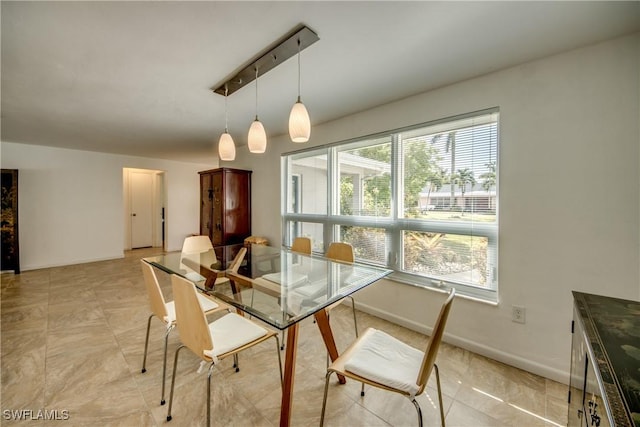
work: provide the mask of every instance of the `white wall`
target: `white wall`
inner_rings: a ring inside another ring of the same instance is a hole
[[[638,300],[640,296],[640,63],[640,33],[518,66],[398,101],[312,128],[310,147],[496,106],[500,107],[500,188],[499,291],[500,303],[497,307],[459,298],[454,304],[448,326],[448,341],[508,363],[557,380],[568,381],[573,290]],[[264,236],[277,245],[280,241],[280,177],[280,153],[298,150],[302,147],[281,137],[270,139],[266,154],[257,156],[239,149],[239,158],[232,166],[253,169],[253,207],[253,234]],[[439,301],[432,291],[387,281],[382,281],[358,293],[356,299],[361,306],[372,312],[418,329],[428,330],[437,312]],[[523,325],[510,321],[513,304],[525,306],[527,323]],[[306,101],[313,120],[313,100]]]
[[[2,168],[19,169],[19,226],[21,270],[25,270],[123,257],[124,244],[123,167],[164,170],[167,201],[167,250],[180,250],[184,237],[199,230],[199,170],[210,169],[216,165],[203,165],[155,159],[2,142],[0,147]]]

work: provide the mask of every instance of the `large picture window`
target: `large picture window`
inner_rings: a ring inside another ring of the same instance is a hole
[[[283,244],[288,246],[298,235],[312,238],[314,252],[322,253],[331,241],[343,241],[353,244],[357,261],[395,269],[392,279],[424,286],[455,286],[461,294],[497,302],[498,206],[498,109],[492,109],[308,150],[283,155]]]

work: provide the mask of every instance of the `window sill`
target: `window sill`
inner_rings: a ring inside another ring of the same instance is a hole
[[[388,280],[396,283],[421,288],[431,292],[446,293],[451,286],[446,284],[440,287],[433,286],[423,283],[415,283],[417,281],[402,277],[399,273],[393,273],[383,280]],[[498,295],[497,291],[489,291],[495,295],[495,299],[476,295],[471,295],[465,292],[465,289],[461,286],[456,286],[456,296],[464,299],[497,307],[499,304]]]

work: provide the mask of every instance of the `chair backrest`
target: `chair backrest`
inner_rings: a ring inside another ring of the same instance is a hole
[[[181,262],[182,264],[185,258],[190,260],[197,265],[200,264],[208,268],[215,268],[215,264],[217,264],[217,258],[211,242],[208,236],[200,235],[198,236],[190,236],[186,238],[183,243]]]
[[[213,344],[209,330],[207,320],[198,300],[195,285],[191,282],[177,275],[172,275],[171,277],[178,332],[182,343],[190,349],[196,355],[204,359],[204,350],[209,350],[213,349]]]
[[[438,353],[439,348],[444,332],[449,313],[455,294],[455,289],[452,288],[446,300],[442,305],[439,315],[435,324],[424,355],[420,371],[418,375],[417,384],[420,388],[419,394],[423,391],[429,378]]]
[[[328,258],[336,260],[341,261],[352,263],[355,261],[354,253],[352,245],[342,242],[332,242],[329,246],[327,251],[325,255]]]
[[[296,237],[293,242],[291,247],[291,251],[300,253],[310,255],[312,251],[311,243],[311,239],[307,237]]]
[[[233,260],[229,266],[228,270],[232,271],[233,273],[237,273],[239,268],[241,265],[244,259],[247,252],[247,248],[243,247],[242,247],[236,255],[236,256]]]
[[[185,253],[198,253],[205,252],[213,248],[211,241],[208,236],[199,235],[197,236],[190,236],[186,238],[183,243],[182,252]]]
[[[158,282],[157,277],[153,268],[151,265],[143,260],[140,260],[145,284],[147,290],[150,306],[152,311],[155,316],[164,321],[168,314],[166,309],[165,300]]]

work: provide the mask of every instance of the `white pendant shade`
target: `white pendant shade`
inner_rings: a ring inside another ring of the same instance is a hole
[[[220,160],[227,161],[231,161],[235,160],[236,151],[234,142],[231,136],[228,132],[224,132],[219,139],[218,152]]]
[[[310,137],[311,125],[309,115],[305,106],[298,100],[291,109],[289,120],[289,133],[292,141],[298,143],[303,143],[308,141]]]
[[[256,118],[252,123],[249,130],[248,135],[248,148],[251,153],[264,153],[266,149],[267,140],[265,130],[261,122]]]

